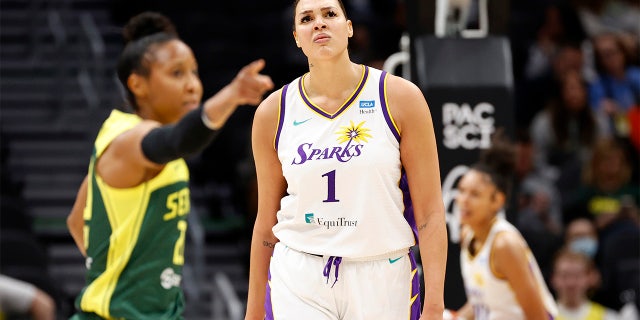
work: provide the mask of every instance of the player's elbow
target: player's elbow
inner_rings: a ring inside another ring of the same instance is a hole
[[[72,212],[67,218],[66,220],[66,224],[68,229],[71,234],[75,237],[79,235],[83,235],[81,233],[84,226],[84,221],[82,217],[83,216],[76,212]]]

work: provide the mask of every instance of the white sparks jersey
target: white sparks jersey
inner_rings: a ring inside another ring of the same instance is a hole
[[[513,232],[520,234],[514,226],[502,218],[498,218],[491,228],[486,240],[479,252],[473,258],[468,250],[470,242],[474,235],[470,231],[463,240],[460,260],[467,298],[473,309],[475,320],[513,320],[526,319],[522,309],[516,299],[515,294],[507,281],[496,276],[491,268],[491,248],[496,235],[501,232]],[[557,314],[557,306],[547,287],[538,265],[529,249],[527,255],[530,269],[533,273],[541,296],[550,319],[554,318]]]
[[[399,143],[400,136],[389,111],[386,99],[386,72],[362,65],[362,78],[354,92],[335,113],[329,114],[309,99],[304,91],[304,75],[283,87],[280,104],[279,124],[274,142],[287,184],[287,194],[281,201],[281,205],[273,231],[279,240],[293,249],[314,254],[356,258],[372,257],[412,246],[415,242],[414,233],[415,225],[406,187],[400,187],[406,185],[400,160]]]

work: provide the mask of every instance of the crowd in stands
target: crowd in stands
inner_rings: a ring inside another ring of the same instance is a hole
[[[537,17],[528,35],[521,30],[511,30],[516,76],[516,100],[515,111],[518,125],[517,148],[519,152],[517,225],[529,243],[559,301],[561,312],[573,319],[581,319],[589,312],[594,312],[587,303],[595,302],[606,308],[607,320],[629,302],[640,306],[640,248],[639,207],[640,203],[639,156],[640,67],[638,45],[640,41],[640,3],[636,1],[608,0],[585,1],[541,1],[528,7],[537,6]],[[519,9],[527,8],[526,4],[519,3]]]

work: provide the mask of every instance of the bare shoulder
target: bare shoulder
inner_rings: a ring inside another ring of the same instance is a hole
[[[430,112],[425,98],[421,90],[412,82],[403,78],[391,74],[387,77],[386,88],[386,96],[390,112],[395,122],[398,126],[400,131],[406,126],[424,126],[423,121],[430,120]]]
[[[97,165],[97,172],[104,180],[108,184],[114,187],[124,188],[135,186],[156,174],[163,168],[163,165],[154,163],[149,160],[144,156],[141,145],[144,137],[153,129],[160,126],[158,122],[146,120],[139,123],[132,128],[123,132],[113,139],[109,144],[98,160]]]
[[[496,235],[491,248],[491,269],[498,278],[507,279],[514,279],[520,277],[528,268],[528,263],[527,254],[528,248],[525,241],[518,233],[510,231],[502,231]]]
[[[255,115],[254,121],[267,121],[271,120],[276,119],[279,113],[280,101],[282,92],[282,88],[273,92],[266,97],[260,104],[256,110]]]
[[[252,134],[254,142],[260,141],[260,144],[270,144],[276,133],[279,120],[281,95],[283,90],[282,88],[271,93],[267,98],[262,101],[256,110],[254,117]]]
[[[424,96],[420,89],[412,82],[408,80],[398,76],[391,74],[387,75],[387,95],[394,100],[412,100],[418,98],[424,101]]]
[[[527,251],[528,247],[524,239],[518,233],[509,231],[503,231],[496,234],[496,235],[492,245],[492,250],[496,257],[497,258],[504,257],[508,259],[513,256],[521,255]]]
[[[155,121],[149,120],[144,120],[139,123],[130,129],[122,133],[113,140],[105,152],[127,153],[134,147],[142,141],[143,137],[153,129],[161,126],[161,124]]]

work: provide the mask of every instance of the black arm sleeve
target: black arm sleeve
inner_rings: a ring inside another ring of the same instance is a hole
[[[141,144],[143,153],[150,161],[160,164],[164,164],[177,159],[190,156],[203,150],[214,138],[217,134],[218,130],[211,130],[203,123],[202,116],[202,107],[188,112],[180,121],[173,125],[164,126],[151,130],[143,139]]]

